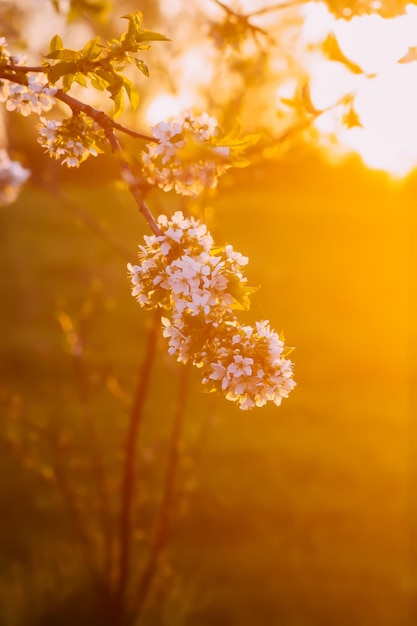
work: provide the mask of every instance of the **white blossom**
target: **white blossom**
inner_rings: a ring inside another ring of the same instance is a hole
[[[217,120],[206,113],[196,117],[190,112],[185,112],[177,118],[166,122],[161,122],[151,128],[153,135],[158,143],[147,144],[147,152],[142,154],[142,159],[145,175],[150,183],[154,184],[166,191],[173,189],[181,195],[196,196],[204,190],[216,187],[218,177],[224,173],[229,166],[227,162],[230,152],[229,148],[225,146],[217,146],[218,124]]]
[[[91,119],[81,115],[75,115],[62,121],[50,120],[41,117],[40,121],[38,142],[46,149],[50,156],[56,159],[62,159],[62,163],[69,167],[77,167],[90,156],[96,156],[101,149],[97,145],[103,140],[104,134],[101,128]]]
[[[0,204],[2,206],[13,203],[17,198],[24,183],[26,182],[30,175],[30,171],[22,167],[22,165],[17,161],[12,161],[9,156],[6,150],[0,148]]]
[[[50,111],[55,102],[53,96],[56,92],[56,89],[48,86],[46,77],[42,74],[30,72],[27,75],[27,85],[18,84],[7,80],[7,88],[6,109],[9,111],[15,111],[20,113],[25,117],[33,112],[40,114],[44,111]],[[6,97],[6,87],[3,86],[1,94],[2,99]]]
[[[284,356],[284,343],[275,332],[271,330],[267,321],[257,322],[254,327],[246,326],[240,326],[236,320],[231,343],[226,336],[223,340],[220,334],[212,349],[213,361],[209,363],[203,381],[211,388],[215,388],[224,392],[227,399],[237,402],[241,409],[247,409],[255,406],[260,407],[270,401],[279,406],[283,398],[287,397],[295,384],[292,378],[292,362]]]
[[[145,246],[139,246],[139,264],[128,265],[132,286],[132,294],[144,308],[162,307],[167,313],[162,319],[164,336],[168,341],[168,352],[182,363],[191,362],[203,371],[202,382],[208,391],[218,390],[244,410],[272,401],[278,406],[295,385],[292,376],[292,362],[286,358],[283,340],[271,329],[268,321],[259,321],[253,326],[240,324],[233,312],[234,303],[245,296],[247,280],[241,269],[249,260],[229,245],[216,249],[206,226],[193,218],[185,218],[182,212],[176,212],[169,220],[165,215],[158,218],[161,235],[145,236]]]

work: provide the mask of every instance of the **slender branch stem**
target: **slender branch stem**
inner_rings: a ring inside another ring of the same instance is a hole
[[[163,492],[161,501],[156,521],[153,541],[151,545],[149,557],[144,569],[140,580],[137,595],[137,603],[131,618],[137,620],[140,615],[149,594],[154,577],[157,571],[160,556],[168,541],[171,529],[176,483],[180,457],[180,443],[185,415],[189,378],[189,368],[185,366],[179,371],[179,385],[169,445],[168,456],[165,474]]]
[[[278,144],[283,143],[294,136],[303,131],[313,124],[320,116],[345,104],[354,96],[354,91],[344,95],[334,103],[323,109],[312,111],[309,116],[296,123],[285,130],[278,136],[273,138],[273,143]]]
[[[288,2],[278,3],[274,5],[267,6],[257,10],[251,12],[248,16],[249,17],[257,16],[284,9],[289,8],[303,4],[309,1],[307,0],[289,0]]]
[[[138,437],[143,418],[143,410],[149,384],[151,371],[156,350],[157,334],[159,323],[159,312],[155,311],[152,325],[149,331],[148,339],[144,357],[139,371],[138,382],[129,420],[124,447],[124,460],[121,489],[121,504],[119,526],[119,539],[120,545],[118,578],[116,589],[116,608],[120,611],[123,604],[130,573],[130,553],[132,529],[132,511],[135,495],[135,479],[137,456]]]
[[[219,0],[212,0],[220,7],[229,15],[235,18],[239,21],[244,23],[246,27],[254,33],[258,32],[268,37],[267,31],[262,28],[252,24],[249,21],[253,14],[244,15],[246,14],[240,13],[235,11]]]
[[[245,16],[235,11],[225,4],[219,0],[213,0],[215,3],[227,13],[237,18],[241,18]]]
[[[257,16],[298,5],[300,4],[304,4],[309,0],[288,0],[287,2],[279,3],[256,10],[246,14],[236,12],[228,6],[219,0],[213,0],[217,5],[221,7],[224,11],[233,16],[239,19],[247,20],[252,17]]]
[[[119,161],[123,180],[128,184],[130,191],[134,197],[140,211],[144,215],[145,219],[153,232],[156,236],[160,236],[162,233],[156,221],[144,200],[142,194],[141,186],[139,181],[133,173],[130,165],[124,157],[122,149],[119,140],[110,127],[103,127],[113,152]]]
[[[54,95],[54,97],[66,104],[74,111],[81,112],[94,119],[104,130],[109,129],[118,130],[135,138],[157,143],[159,142],[155,137],[134,131],[116,122],[104,112],[92,106],[82,102],[60,89],[58,89]]]
[[[70,95],[61,89],[55,89],[54,97],[66,104],[75,112],[81,112],[92,118],[104,129],[109,127],[129,135],[134,138],[144,140],[155,143],[159,140],[152,136],[135,131],[115,121],[103,111],[85,103]],[[22,85],[27,85],[27,80],[18,74],[30,72],[31,71],[40,73],[46,71],[42,66],[38,67],[29,68],[22,66],[5,65],[0,67],[0,78]]]
[[[143,198],[140,183],[133,173],[130,165],[124,157],[120,142],[117,136],[115,135],[114,130],[120,130],[135,137],[157,142],[157,139],[136,132],[126,128],[115,122],[102,111],[79,101],[61,90],[57,90],[55,97],[68,105],[74,111],[80,111],[94,119],[103,128],[112,150],[119,162],[123,180],[128,184],[130,191],[135,199],[139,209],[144,216],[154,234],[158,236],[162,234],[160,229],[156,221]]]
[[[47,73],[51,69],[51,65],[27,66],[16,65],[12,64],[4,64],[1,69],[5,69],[9,71],[15,72],[17,71],[24,74],[32,72],[35,73]]]

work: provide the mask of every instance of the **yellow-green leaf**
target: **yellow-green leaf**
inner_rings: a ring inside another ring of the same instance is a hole
[[[76,61],[82,59],[82,52],[74,50],[68,49],[61,49],[63,48],[52,51],[47,56],[46,54],[46,58],[53,59],[58,59],[64,61]]]
[[[136,35],[136,42],[157,41],[172,41],[164,35],[163,34],[147,30],[139,30]]]
[[[83,51],[83,57],[86,59],[93,59],[98,57],[100,53],[100,49],[98,48],[98,44],[100,40],[99,37],[96,37],[87,42],[87,43],[84,47],[82,53]]]
[[[123,96],[123,92],[120,88],[120,90],[116,92],[111,95],[111,98],[114,102],[114,117],[117,117],[123,110],[124,100]]]
[[[149,77],[149,69],[147,65],[143,60],[137,59],[135,58],[134,60],[138,69],[147,77]]]
[[[73,73],[75,72],[77,68],[75,63],[59,62],[51,68],[48,72],[48,78],[49,82],[53,84],[59,80],[63,76],[66,74]]]
[[[125,76],[123,78],[123,86],[126,92],[130,102],[133,110],[135,110],[137,107],[139,103],[139,94],[137,90],[131,81]]]
[[[61,38],[61,37],[57,34],[52,37],[52,38],[50,42],[50,51],[52,52],[63,48],[63,42]]]

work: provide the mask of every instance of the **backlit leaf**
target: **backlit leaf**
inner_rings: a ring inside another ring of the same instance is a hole
[[[55,51],[63,48],[63,42],[61,38],[57,33],[50,41],[50,51],[53,52]]]

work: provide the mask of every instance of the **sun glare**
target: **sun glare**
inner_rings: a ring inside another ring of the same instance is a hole
[[[311,89],[313,100],[317,108],[329,106],[349,91],[354,94],[354,108],[359,118],[361,126],[347,127],[342,125],[336,111],[330,111],[317,119],[315,125],[322,132],[323,140],[330,150],[357,152],[369,167],[386,171],[396,176],[404,176],[417,166],[417,62],[408,62],[407,52],[417,44],[417,7],[409,5],[405,15],[390,19],[384,19],[377,15],[356,17],[348,21],[334,20],[333,30],[343,54],[351,61],[363,69],[364,75],[355,74],[342,64],[317,56],[310,65]],[[314,18],[307,9],[306,24]]]
[[[375,14],[344,20],[335,18],[324,3],[310,2],[292,10],[305,18],[300,36],[306,50],[300,62],[309,78],[312,100],[317,109],[331,109],[315,120],[315,128],[320,132],[320,145],[330,154],[357,152],[368,167],[389,172],[395,176],[404,176],[417,166],[417,63],[413,61],[413,50],[417,43],[417,6],[409,5],[404,15],[387,20]],[[177,114],[186,108],[202,106],[201,89],[213,80],[214,70],[212,52],[209,42],[203,38],[175,60],[177,94],[160,93],[152,100],[147,111],[147,118],[152,124]],[[328,59],[321,46],[329,33],[333,33],[343,55],[351,62],[362,69],[363,73],[352,72],[346,64]],[[349,128],[341,122],[341,110],[331,107],[347,94],[352,94],[353,107],[360,124]],[[290,91],[296,86],[298,77],[288,77],[277,86],[276,98],[291,97]],[[259,0],[247,0],[247,8],[258,8]],[[417,61],[417,47],[414,56]]]
[[[151,101],[146,111],[146,117],[150,124],[156,124],[161,121],[178,115],[182,111],[189,108],[192,103],[188,99],[186,95],[182,96],[175,96],[163,93],[155,96]]]

